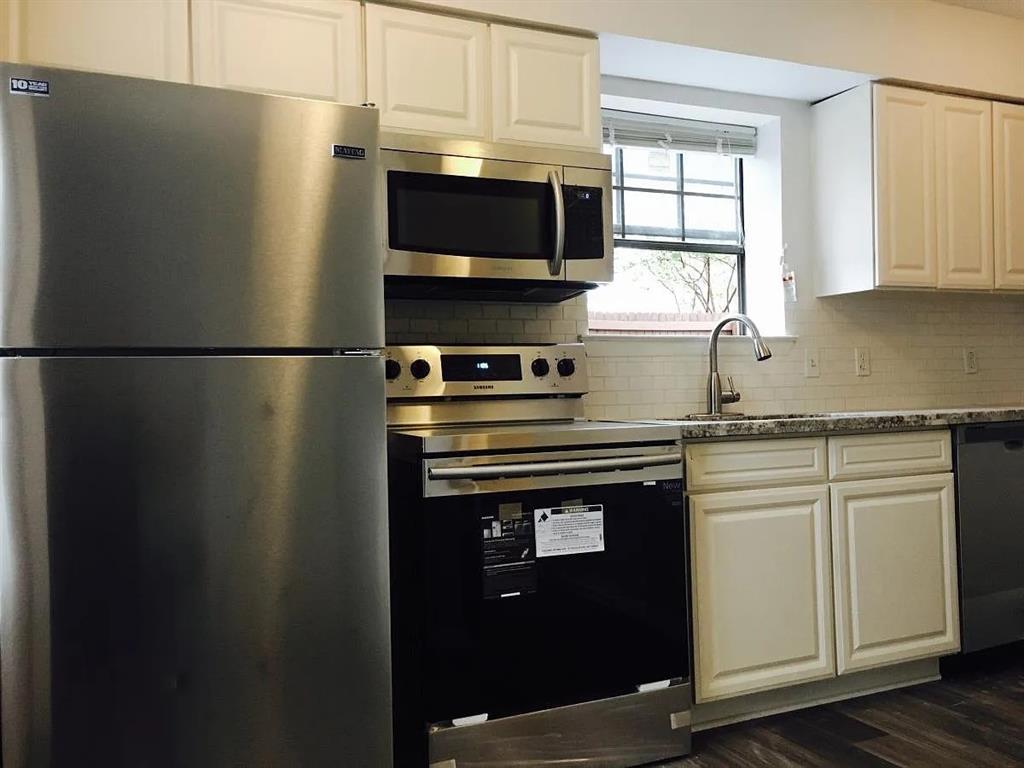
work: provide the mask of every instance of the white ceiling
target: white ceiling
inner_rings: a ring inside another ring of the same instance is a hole
[[[602,74],[735,92],[808,101],[817,101],[873,79],[870,75],[663,42],[603,33],[600,37],[600,57]]]
[[[976,10],[979,10],[1006,16],[1024,19],[1024,0],[936,0],[939,2],[950,5],[954,5]]]

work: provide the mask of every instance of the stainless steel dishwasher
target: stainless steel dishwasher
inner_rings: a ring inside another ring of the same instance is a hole
[[[960,547],[962,647],[965,653],[1024,639],[1024,422],[957,427],[958,522]]]

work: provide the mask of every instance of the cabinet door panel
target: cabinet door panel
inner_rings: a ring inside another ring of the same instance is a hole
[[[361,7],[355,0],[274,0],[193,0],[192,10],[194,74],[196,83],[234,89],[352,103],[363,102]]]
[[[882,433],[833,437],[828,439],[829,466],[829,477],[833,480],[851,480],[914,475],[937,472],[949,472],[952,467],[951,433],[947,429],[900,433]]]
[[[706,494],[691,496],[696,699],[700,702],[830,677],[834,674],[833,619],[828,536],[828,491],[822,486]]]
[[[494,136],[496,140],[565,145],[600,150],[601,140],[598,49],[598,40],[495,25],[491,29],[494,88]]]
[[[936,185],[937,207],[937,245],[939,268],[938,287],[992,289],[994,269],[992,227],[992,109],[989,101],[950,96],[935,96]]]
[[[1024,290],[1024,106],[996,103],[993,107],[994,135],[994,226],[995,284],[997,288]]]
[[[13,61],[181,82],[189,81],[189,56],[188,0],[148,0],[144,2],[125,2],[121,0],[8,0],[7,56]]]
[[[827,480],[826,442],[824,438],[785,438],[770,440],[751,440],[692,444],[686,447],[686,475],[687,489],[691,491],[711,491],[746,488],[759,488],[782,485],[791,486],[803,483],[823,482]]]
[[[833,484],[831,489],[834,581],[835,590],[837,663],[839,674],[953,652],[959,648],[958,594],[952,473]]]
[[[366,10],[367,57],[367,99],[380,107],[382,127],[414,132],[464,135],[482,138],[488,138],[488,107],[489,79],[487,26],[483,23],[377,5],[367,5]]]
[[[874,98],[876,221],[876,282],[882,287],[936,287],[938,278],[935,217],[936,204],[934,171],[935,157],[933,96],[929,93],[888,86],[875,86]]]

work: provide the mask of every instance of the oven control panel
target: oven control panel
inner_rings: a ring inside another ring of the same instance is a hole
[[[561,394],[578,396],[587,393],[586,358],[584,344],[552,344],[546,345],[473,346],[447,346],[417,345],[388,347],[385,351],[385,373],[388,399],[417,398],[548,396]]]

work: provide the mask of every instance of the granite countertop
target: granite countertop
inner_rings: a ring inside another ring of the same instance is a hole
[[[969,407],[961,408],[796,414],[747,415],[737,419],[703,420],[694,418],[650,420],[681,426],[683,439],[698,439],[788,435],[910,430],[968,424],[1007,422],[1024,422],[1024,406],[1009,407]]]

